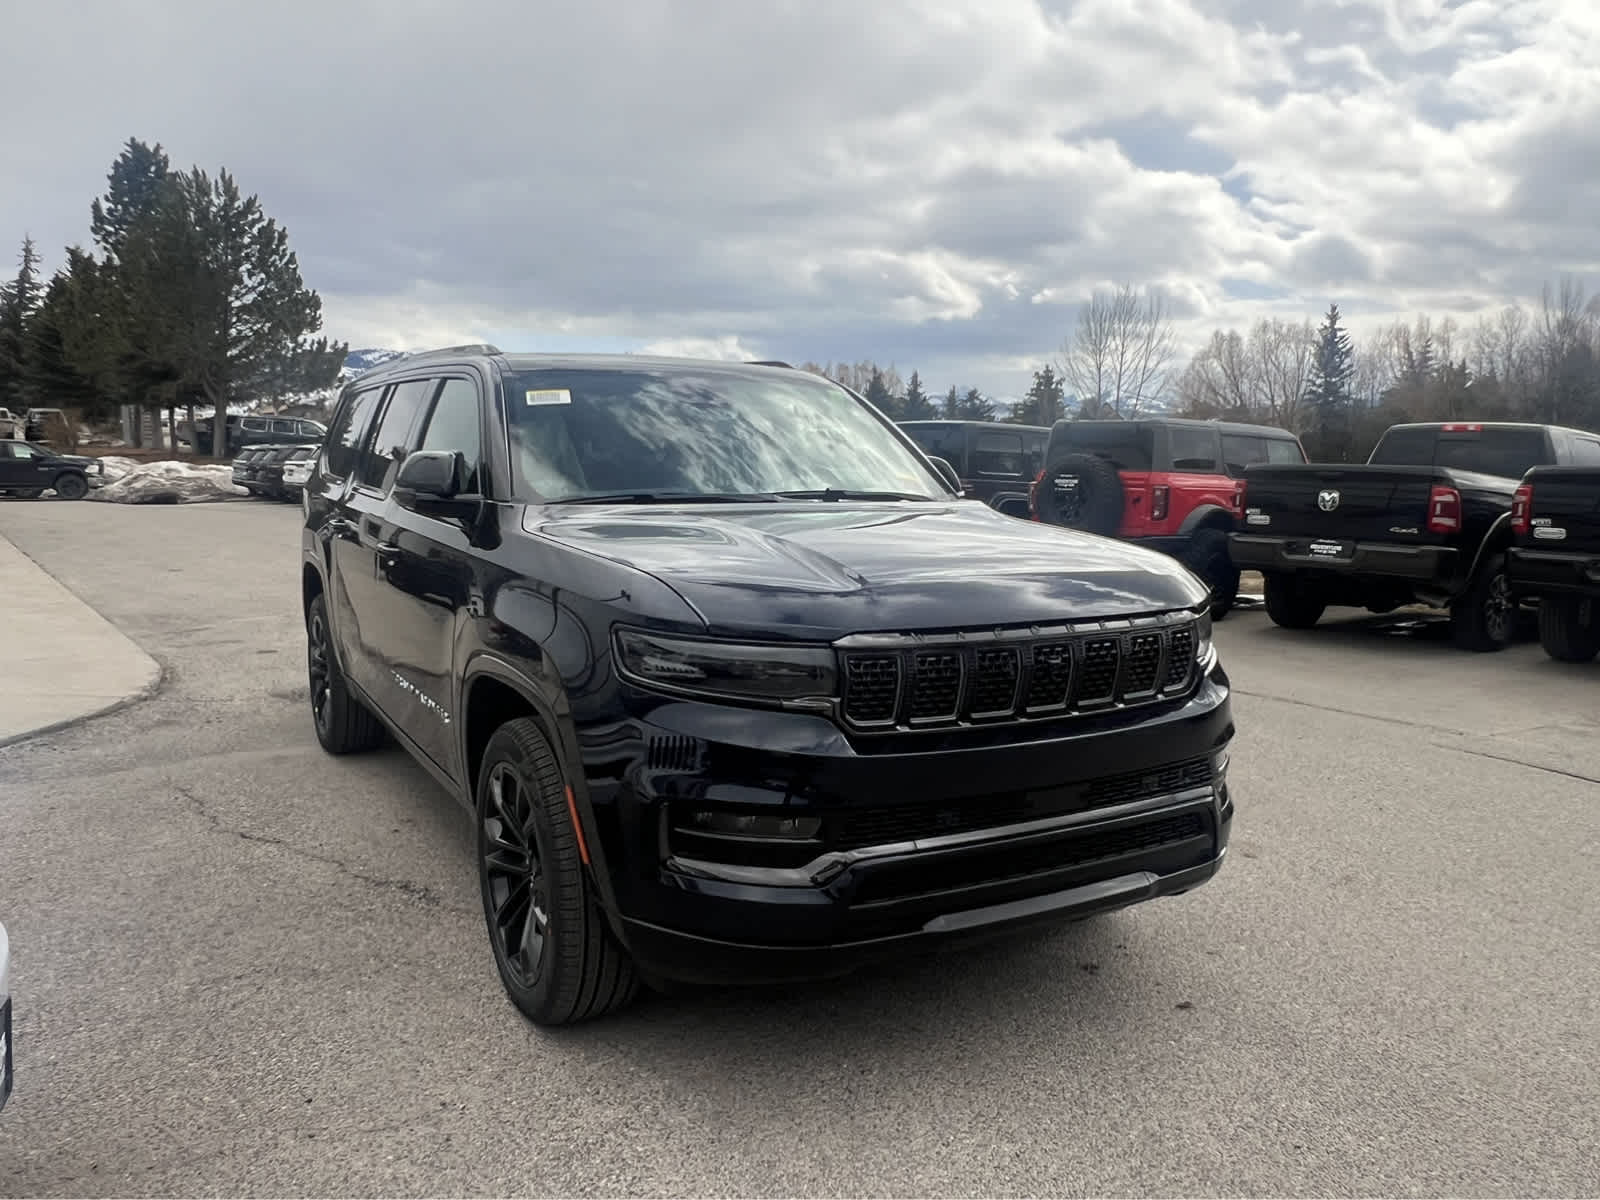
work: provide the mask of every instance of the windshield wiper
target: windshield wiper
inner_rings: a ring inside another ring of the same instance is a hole
[[[775,493],[777,497],[784,499],[838,501],[847,500],[878,501],[932,501],[931,497],[924,495],[887,491],[882,491],[824,488],[825,489],[784,491]]]
[[[563,497],[545,501],[549,504],[578,505],[614,503],[623,504],[679,503],[727,503],[774,502],[774,496],[769,493],[704,493],[669,491],[638,491],[582,496]]]

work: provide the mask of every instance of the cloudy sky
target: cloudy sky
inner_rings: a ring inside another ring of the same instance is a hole
[[[1086,294],[1124,282],[1167,288],[1192,340],[1263,315],[1316,316],[1334,299],[1361,325],[1421,311],[1467,319],[1567,273],[1600,273],[1600,2],[1592,0],[586,0],[403,0],[71,2],[0,0],[9,94],[31,100],[6,118],[0,162],[0,242],[35,236],[53,269],[68,242],[88,242],[88,206],[128,136],[161,143],[178,166],[227,167],[289,231],[307,281],[323,295],[327,333],[355,345],[407,348],[486,338],[512,349],[631,349],[891,363],[941,391],[951,383],[1014,396],[1061,345]]]

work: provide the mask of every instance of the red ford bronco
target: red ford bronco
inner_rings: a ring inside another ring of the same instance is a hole
[[[1244,467],[1254,463],[1306,463],[1303,447],[1293,433],[1273,427],[1205,420],[1160,417],[1131,420],[1060,420],[1052,429],[1044,466],[1029,491],[1033,519],[1127,540],[1165,552],[1185,564],[1211,588],[1213,620],[1225,616],[1236,599],[1240,574],[1229,553],[1228,534],[1241,522]]]

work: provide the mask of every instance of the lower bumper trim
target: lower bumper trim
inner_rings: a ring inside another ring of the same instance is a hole
[[[935,916],[910,933],[827,945],[765,945],[712,939],[625,917],[622,923],[623,936],[639,968],[648,976],[681,983],[707,985],[769,985],[836,978],[873,964],[928,951],[984,942],[1044,924],[1069,923],[1143,902],[1186,892],[1210,880],[1222,868],[1225,850],[1214,859],[1191,869],[1164,875],[1141,870],[1031,898]]]

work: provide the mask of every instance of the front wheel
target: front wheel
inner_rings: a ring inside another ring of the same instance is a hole
[[[86,478],[80,474],[68,472],[57,477],[54,482],[53,489],[59,498],[66,500],[81,500],[89,490]]]
[[[1181,561],[1207,585],[1210,593],[1211,616],[1214,621],[1223,619],[1233,607],[1237,598],[1241,573],[1231,559],[1226,532],[1216,529],[1202,529],[1194,533]]]
[[[568,789],[550,744],[534,720],[518,717],[497,728],[485,748],[477,786],[478,846],[482,900],[496,967],[511,1001],[536,1025],[561,1026],[601,1017],[628,1004],[639,989],[634,963],[612,932],[588,882]]]
[[[1325,601],[1313,593],[1303,588],[1294,576],[1272,573],[1264,577],[1264,601],[1269,618],[1280,627],[1301,630],[1312,628],[1320,620],[1326,609]]]
[[[1496,652],[1510,644],[1515,630],[1517,602],[1506,573],[1506,557],[1503,552],[1490,555],[1479,569],[1464,595],[1451,606],[1451,633],[1458,647],[1476,652]]]
[[[1541,646],[1549,657],[1558,661],[1577,663],[1592,661],[1600,652],[1600,622],[1594,599],[1584,596],[1541,596],[1539,603],[1539,631]]]

